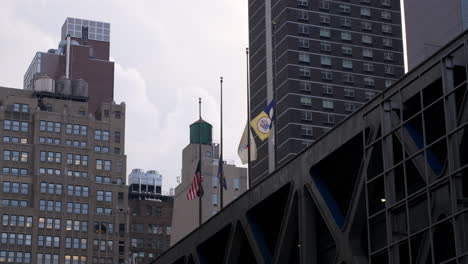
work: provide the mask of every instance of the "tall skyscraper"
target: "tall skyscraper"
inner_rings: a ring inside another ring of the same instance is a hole
[[[371,98],[390,85],[404,74],[400,3],[396,0],[351,0],[343,1],[321,0],[249,0],[250,101],[251,117],[255,117],[272,99],[276,99],[276,111],[275,134],[262,143],[257,138],[258,160],[252,164],[249,184],[253,185],[300,152],[303,148],[314,142],[324,133]]]
[[[64,32],[71,37],[59,45],[59,50],[51,50],[47,53],[37,53],[25,76],[25,89],[0,88],[0,143],[1,225],[0,262],[19,263],[81,263],[127,263],[129,250],[128,233],[128,188],[126,184],[125,127],[125,104],[112,103],[113,85],[113,63],[108,61],[109,44],[105,29],[110,24],[88,21],[89,38],[78,41],[78,29],[85,30],[84,26],[74,25],[73,31],[70,22],[83,24],[85,20],[68,18]]]
[[[23,85],[23,89],[30,90],[35,90],[35,81],[40,78],[45,76],[57,80],[63,78],[77,80],[85,80],[88,85],[89,98],[88,102],[89,112],[93,113],[98,107],[101,102],[113,102],[114,68],[114,62],[109,61],[110,47],[110,23],[74,18],[67,18],[62,26],[61,35],[61,39],[57,49],[49,49],[48,52],[37,52],[24,76]],[[67,45],[67,36],[70,36],[70,43]]]
[[[462,0],[441,1],[437,0],[412,0],[410,1],[404,1],[405,24],[408,67],[409,71],[422,62],[468,28],[468,1]]]
[[[201,169],[202,175],[204,180],[203,183],[204,194],[202,198],[202,221],[204,222],[217,213],[220,209],[220,198],[219,181],[217,176],[220,152],[219,154],[219,144],[212,143],[212,125],[203,120],[199,120],[190,125],[190,143],[184,149],[182,153],[182,171],[181,182],[175,189],[174,205],[172,223],[171,245],[173,245],[199,226],[199,202],[198,197],[194,200],[187,200],[187,194],[190,186],[193,180],[199,159],[199,142],[201,141],[202,164]],[[237,167],[232,163],[224,162],[223,166],[224,174],[227,184],[227,190],[223,190],[224,205],[226,205],[235,199],[247,189],[247,170],[244,168]]]

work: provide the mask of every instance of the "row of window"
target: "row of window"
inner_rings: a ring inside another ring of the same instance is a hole
[[[320,8],[325,9],[329,9],[330,1],[326,0],[321,0],[319,3]],[[309,5],[309,0],[297,0],[297,3],[298,7],[308,7]],[[380,0],[380,2],[381,6],[386,7],[391,7],[391,0]],[[360,3],[367,4],[371,4],[371,0],[360,0]]]
[[[130,230],[131,232],[140,233],[162,234],[170,235],[172,230],[171,226],[161,226],[154,224],[148,224],[146,227],[146,224],[131,224],[130,226]]]
[[[111,215],[112,213],[112,209],[110,208],[100,207],[96,207],[96,213],[98,214]]]
[[[70,237],[66,237],[65,242],[65,248],[69,249],[73,248],[74,249],[87,249],[87,240],[86,238]]]
[[[97,201],[99,201],[112,202],[112,192],[110,191],[98,191],[96,192],[97,196]]]
[[[109,141],[110,137],[110,132],[106,130],[95,130],[94,139],[99,141]]]
[[[42,132],[50,132],[61,133],[61,124],[60,122],[56,122],[50,121],[40,120],[39,125],[39,130]]]
[[[310,58],[310,54],[309,54],[301,52],[298,54],[298,58],[299,62],[305,63],[309,64],[311,60]],[[320,58],[321,65],[330,67],[333,65],[332,62],[332,57],[322,55]],[[348,59],[338,59],[341,60],[342,68],[348,70],[352,70],[353,68],[353,61]],[[364,62],[363,61],[362,66],[363,71],[368,72],[374,72],[374,64],[370,62]],[[384,65],[384,72],[385,74],[394,75],[395,71],[394,70],[394,66],[390,65]]]
[[[61,139],[59,138],[43,137],[39,137],[39,142],[42,143],[47,144],[51,144],[60,145],[61,143]],[[66,140],[65,143],[68,146],[78,147],[81,148],[85,148],[87,147],[87,143],[86,141],[70,140]]]
[[[4,143],[17,143],[26,144],[28,143],[28,139],[27,138],[23,138],[10,136],[3,136],[2,141]]]
[[[62,201],[44,200],[40,200],[39,203],[39,209],[40,211],[44,211],[53,212],[53,211],[57,212],[61,212],[62,210]]]
[[[62,170],[60,169],[49,168],[45,168],[41,167],[40,169],[39,167],[39,173],[40,175],[44,175],[46,174],[51,176],[56,175],[54,176],[58,176],[62,175]],[[82,177],[87,178],[88,176],[88,172],[82,171],[80,171],[66,170],[66,175],[69,177]]]
[[[31,263],[31,252],[13,251],[6,251],[2,250],[1,252],[0,250],[0,263],[14,263],[18,264],[22,263],[27,264]]]
[[[60,236],[48,236],[38,235],[37,238],[37,246],[40,247],[48,247],[48,248],[52,247],[56,248],[60,248]]]
[[[88,221],[73,220],[67,219],[66,222],[66,231],[88,232]]]
[[[47,254],[38,253],[37,256],[37,264],[59,264],[59,255]]]
[[[2,167],[2,172],[5,176],[6,175],[10,174],[14,176],[20,176],[18,175],[24,176],[28,176],[29,172],[28,173],[28,169],[24,168],[8,167]]]
[[[111,240],[103,240],[95,239],[93,242],[93,247],[96,251],[97,250],[104,252],[112,252],[113,250],[113,241]]]
[[[329,84],[322,84],[322,93],[326,95],[334,95],[334,86],[333,86]],[[354,98],[355,96],[355,89],[353,88],[343,88],[344,96],[344,97],[349,98]],[[300,83],[300,89],[304,91],[311,91],[312,89],[312,84],[304,81]],[[364,95],[366,100],[369,100],[375,96],[375,92],[373,91],[365,91]]]
[[[111,234],[114,232],[114,225],[113,223],[101,222],[94,222],[94,231],[95,233],[106,234],[106,233]]]
[[[87,136],[87,127],[86,125],[72,124],[66,124],[66,134],[71,135],[76,135]]]
[[[343,82],[349,84],[354,84],[355,82],[354,75],[350,73],[341,73]],[[307,68],[303,67],[299,67],[299,76],[305,78],[310,78],[311,76],[312,69]],[[374,87],[375,85],[375,81],[374,77],[367,76],[363,76],[362,80],[363,80],[364,85],[367,87]],[[324,81],[332,81],[333,79],[333,72],[331,71],[321,71],[321,79]],[[387,87],[391,86],[394,82],[395,81],[386,79],[385,82],[385,87]]]
[[[38,218],[38,228],[41,229],[51,229],[60,230],[61,228],[61,219],[57,218],[47,218],[42,217]]]
[[[24,162],[28,162],[29,153],[28,152],[7,150],[4,150],[3,153],[3,160],[6,161],[12,161],[19,162],[17,161]]]
[[[74,256],[69,255],[65,255],[65,263],[63,264],[86,264],[87,262],[87,257],[85,256],[80,256],[72,255]],[[43,263],[45,264],[47,264],[48,263]],[[38,263],[41,264],[43,264],[42,263]]]
[[[13,111],[16,112],[28,113],[29,111],[29,105],[27,104],[14,103],[13,106]]]
[[[13,193],[28,194],[29,192],[29,184],[25,183],[22,183],[5,181],[3,183],[2,191],[5,193]]]
[[[12,233],[2,232],[1,235],[1,241],[0,239],[1,244],[5,245],[18,245],[23,246],[21,245],[31,246],[32,244],[32,235],[30,234],[16,233]]]
[[[89,188],[88,186],[72,185],[68,185],[67,188],[67,194],[68,196],[83,197],[88,197],[89,195]]]
[[[2,215],[2,225],[4,226],[21,227],[25,227],[29,228],[32,227],[33,223],[33,218],[32,216],[12,215],[11,215],[6,214]]]
[[[109,160],[105,160],[97,159],[96,162],[96,170],[100,170],[111,171],[111,161]]]
[[[298,24],[298,33],[304,35],[310,35],[310,26],[312,25],[306,24]],[[320,28],[320,37],[331,38],[331,28]],[[382,33],[388,34],[392,34],[393,30],[392,26],[388,24],[382,24],[381,29]],[[341,31],[341,39],[347,41],[352,41],[352,32],[345,31]],[[341,27],[351,28],[351,18],[341,18]],[[362,22],[361,24],[362,30],[368,31],[372,31],[372,24],[369,22]],[[368,44],[372,44],[372,36],[364,34],[362,39],[362,43]],[[330,24],[330,17],[325,15],[321,15],[320,20],[321,24],[325,24],[326,25]],[[383,39],[391,39],[387,38],[383,37]]]
[[[332,100],[326,99],[322,99],[322,107],[323,109],[332,110],[335,108],[334,101]],[[304,106],[308,106],[308,107],[312,106],[312,98],[308,97],[300,97],[300,104]],[[356,104],[348,102],[344,102],[344,110],[348,112],[353,112],[356,108]],[[312,113],[310,112],[303,112],[309,114],[304,114],[307,116],[303,116],[303,120],[311,121],[312,119]],[[369,92],[366,96],[366,98],[370,98],[376,94]]]
[[[1,201],[1,205],[5,207],[20,207],[24,208],[28,207],[29,203],[29,201],[25,200],[7,199],[2,199]]]
[[[3,123],[3,129],[9,131],[13,131],[17,132],[19,131],[24,132],[28,132],[29,128],[29,123],[26,121],[11,120],[7,120],[5,119]]]

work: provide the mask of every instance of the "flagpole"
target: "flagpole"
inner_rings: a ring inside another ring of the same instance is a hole
[[[219,168],[220,172],[219,178],[220,194],[220,208],[222,211],[223,207],[223,200],[224,178],[223,163],[224,165],[223,158],[223,78],[221,75],[220,80],[220,97],[221,95],[220,104],[220,154],[220,159],[219,166],[221,166],[221,168]]]
[[[203,193],[202,178],[202,160],[201,141],[201,98],[199,98],[199,123],[198,127],[199,137],[199,158],[200,170],[198,182],[199,182],[198,194],[199,198],[199,226],[203,225],[202,224],[202,197]]]
[[[246,63],[247,73],[246,75],[247,83],[246,87],[247,91],[247,127],[248,131],[247,138],[247,143],[248,149],[247,147],[248,153],[248,168],[247,185],[247,189],[248,189],[250,185],[250,181],[251,171],[250,169],[251,165],[251,155],[250,128],[250,124],[249,126],[250,120],[250,83],[249,76],[250,78],[249,71],[249,48],[246,48]]]

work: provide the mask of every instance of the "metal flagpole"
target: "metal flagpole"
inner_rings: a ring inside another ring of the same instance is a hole
[[[222,167],[218,169],[220,172],[219,178],[220,188],[220,208],[222,211],[223,207],[223,200],[224,178],[223,163],[224,165],[223,158],[223,78],[221,75],[220,80],[220,97],[221,95],[220,104],[220,154],[220,159],[219,166]]]
[[[248,156],[248,171],[247,184],[247,188],[251,187],[250,186],[250,182],[251,170],[250,171],[251,156],[250,127],[250,83],[249,76],[250,78],[249,71],[249,48],[246,48],[246,55],[247,81],[247,87],[246,85],[247,93],[247,126],[248,132],[247,136]]]
[[[198,192],[199,200],[199,226],[203,225],[202,224],[202,197],[203,193],[202,178],[202,160],[201,141],[201,98],[199,98],[199,130],[199,166],[200,164],[199,180],[198,178],[199,184]]]

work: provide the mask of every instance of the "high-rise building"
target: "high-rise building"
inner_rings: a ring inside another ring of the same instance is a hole
[[[125,263],[128,252],[128,215],[127,188],[125,184],[126,157],[124,153],[125,117],[125,104],[101,103],[96,117],[87,114],[87,102],[75,101],[72,97],[67,100],[48,97],[48,95],[26,90],[4,88],[0,88],[0,96],[2,100],[0,108],[1,138],[0,146],[1,182],[1,206],[2,224],[0,228],[2,239],[0,247],[0,262],[7,256],[9,263]]]
[[[154,170],[150,170],[145,172],[141,169],[133,169],[129,176],[129,182],[130,192],[145,193],[150,193],[157,194],[161,195],[162,183],[162,175]]]
[[[251,166],[250,185],[254,185],[274,170],[289,160],[331,128],[404,74],[400,4],[400,0],[351,0],[343,1],[321,0],[249,0],[250,112],[252,118],[259,114],[272,99],[276,99],[276,121],[274,125],[274,135],[264,142],[257,140],[258,158]]]
[[[128,233],[129,224],[128,203],[128,188],[126,184],[125,127],[125,103],[115,104],[112,99],[113,89],[113,62],[109,62],[109,24],[105,23],[68,18],[63,28],[63,35],[58,50],[50,50],[46,53],[37,53],[24,78],[24,89],[0,88],[0,143],[1,225],[0,262],[19,263],[127,263],[129,250]]]
[[[48,77],[56,81],[61,79],[80,80],[85,80],[87,84],[89,96],[88,102],[89,112],[92,113],[98,108],[101,102],[113,102],[114,70],[114,62],[109,60],[110,48],[110,24],[108,23],[75,18],[67,18],[62,27],[61,36],[61,40],[57,49],[50,49],[46,52],[37,52],[24,76],[23,85],[23,89],[30,90],[37,90],[36,81],[42,77]],[[65,94],[72,93],[70,94],[79,95],[79,89],[74,88],[69,91],[65,91]],[[67,36],[71,37],[67,43]]]
[[[435,0],[413,0],[409,1],[404,1],[404,5],[407,57],[408,67],[409,71],[422,62],[468,28],[468,1],[462,0],[441,1]],[[421,7],[425,7],[423,13]]]
[[[219,163],[219,144],[212,143],[212,126],[203,120],[199,120],[190,125],[190,144],[183,149],[182,156],[182,170],[181,183],[175,188],[174,205],[172,223],[171,245],[173,245],[199,226],[199,202],[198,197],[194,200],[188,200],[187,195],[193,180],[199,159],[199,147],[201,144],[202,162],[201,170],[204,181],[203,184],[204,195],[202,197],[202,221],[204,222],[217,213],[220,209],[220,192],[219,181],[217,176]],[[247,189],[247,172],[245,168],[236,167],[233,163],[224,161],[223,166],[224,175],[227,185],[227,189],[223,193],[223,200],[225,206],[235,199]]]
[[[130,184],[129,189],[130,225],[130,232],[129,236],[130,244],[129,264],[149,263],[169,248],[172,226],[172,219],[174,199],[173,196],[161,195],[161,185],[162,175],[153,170],[145,172],[141,169],[133,169],[129,177]]]

